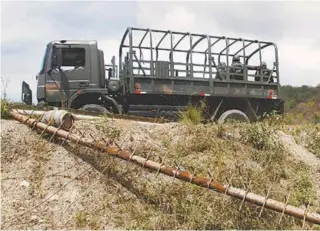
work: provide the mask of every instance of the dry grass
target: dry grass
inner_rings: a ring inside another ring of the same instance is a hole
[[[159,140],[163,147],[149,147],[157,154],[163,156],[163,149],[167,154],[164,162],[172,166],[176,163],[188,170],[196,169],[198,175],[206,175],[209,169],[215,180],[225,183],[232,177],[232,186],[240,188],[247,188],[254,193],[265,195],[268,188],[273,185],[270,197],[277,200],[284,201],[287,194],[291,192],[289,203],[296,206],[302,206],[310,199],[316,201],[314,207],[318,206],[315,194],[315,188],[309,176],[308,167],[302,163],[296,161],[285,152],[274,131],[278,128],[272,122],[251,124],[213,125],[193,124],[184,125],[177,142],[170,142],[165,139]],[[279,214],[271,211],[265,211],[260,219],[257,217],[260,210],[255,206],[245,203],[243,208],[239,211],[241,201],[177,180],[164,176],[156,176],[148,171],[120,160],[113,160],[101,157],[94,162],[99,170],[112,161],[112,163],[105,173],[105,175],[114,179],[136,196],[132,199],[126,199],[119,194],[118,199],[115,203],[119,208],[119,218],[115,220],[117,226],[127,229],[296,229],[302,222],[285,216],[280,224],[275,223],[279,218]],[[114,138],[120,142],[123,132],[122,130],[119,135]],[[148,150],[136,154],[146,157]],[[112,130],[106,122],[106,131]],[[142,202],[137,205],[136,200]],[[154,157],[154,161],[160,161]],[[308,228],[316,228],[311,225]]]

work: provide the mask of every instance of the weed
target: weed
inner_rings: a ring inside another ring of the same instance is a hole
[[[9,117],[10,103],[7,97],[7,88],[9,81],[1,77],[1,91],[2,93],[0,101],[1,100],[0,106],[1,104],[1,119],[8,119]]]
[[[88,224],[89,227],[94,230],[98,230],[99,229],[99,225],[98,224],[99,218],[96,216],[95,216],[91,218]]]
[[[9,118],[9,114],[10,104],[8,100],[6,99],[1,99],[1,119],[7,119]]]
[[[108,137],[108,138],[113,140],[119,138],[121,132],[117,127],[109,125],[109,123],[107,117],[108,116],[104,116],[104,119],[101,120],[101,122],[97,123],[96,126],[95,126],[98,131],[102,132],[104,137]]]
[[[307,173],[303,171],[298,174],[297,174],[292,187],[293,187],[293,194],[291,198],[291,203],[294,205],[298,206],[302,204],[306,205],[307,203],[308,205],[309,200],[313,200],[316,199],[316,193],[311,180]]]
[[[168,148],[170,144],[170,139],[166,137],[164,137],[161,142],[164,147]]]
[[[312,119],[312,123],[315,124],[320,124],[320,114],[316,114],[314,115],[313,115]]]
[[[280,142],[277,139],[276,134],[276,130],[275,128],[263,123],[256,123],[252,124],[248,124],[243,126],[240,131],[241,140],[248,144],[252,144],[254,148],[258,149],[259,150],[273,150],[280,146]]]
[[[320,157],[320,126],[314,126],[314,128],[309,131],[307,142],[307,148],[314,154],[319,157]]]
[[[82,211],[80,211],[76,213],[74,217],[77,229],[78,228],[82,228],[86,226],[87,224],[87,213]]]
[[[186,124],[199,124],[203,122],[204,120],[203,115],[203,111],[204,107],[202,103],[200,107],[199,107],[191,105],[188,106],[186,110],[187,111],[183,111],[179,112],[179,119],[181,123]]]
[[[28,188],[28,193],[30,196],[34,196],[35,190],[35,185],[34,184],[30,184]]]

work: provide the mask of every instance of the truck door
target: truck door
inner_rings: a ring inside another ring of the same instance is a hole
[[[27,84],[24,80],[22,83],[22,93],[21,98],[23,102],[29,105],[33,104],[32,103],[32,90],[30,88],[29,84]]]
[[[78,90],[90,87],[91,80],[90,59],[90,50],[88,45],[65,45],[57,44],[55,46],[56,52],[53,52],[51,58],[51,62],[59,56],[59,63],[58,67],[53,69],[47,73],[46,80],[46,102],[52,102],[59,103],[63,101],[66,103],[71,95]]]

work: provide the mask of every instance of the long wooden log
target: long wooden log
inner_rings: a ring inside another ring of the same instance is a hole
[[[15,109],[11,109],[14,111],[20,114],[25,115],[42,115],[46,114],[44,113],[48,111],[37,111],[27,110]],[[102,117],[92,116],[86,115],[72,114],[75,120],[89,120],[102,119]]]
[[[30,126],[31,127],[35,126],[40,129],[44,130],[48,133],[54,134],[61,138],[66,138],[72,142],[104,152],[110,155],[136,164],[152,170],[199,186],[240,199],[259,206],[264,206],[264,208],[279,212],[316,224],[320,224],[320,214],[316,213],[311,213],[303,209],[296,207],[271,199],[233,187],[221,184],[215,180],[211,180],[205,177],[195,176],[189,172],[180,170],[173,167],[163,165],[163,164],[135,155],[126,150],[122,150],[115,146],[109,145],[106,146],[104,143],[86,138],[82,138],[63,130],[59,130],[52,126],[48,126],[44,123],[38,122],[34,119],[32,119],[12,111],[10,114],[13,118]]]

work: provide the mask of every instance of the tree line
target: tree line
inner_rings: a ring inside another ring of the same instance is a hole
[[[305,85],[299,86],[298,87],[289,85],[284,85],[280,87],[280,97],[285,100],[285,107],[287,110],[291,110],[295,108],[299,103],[303,103],[311,101],[315,101],[316,103],[320,103],[320,84],[319,84],[315,87]]]

